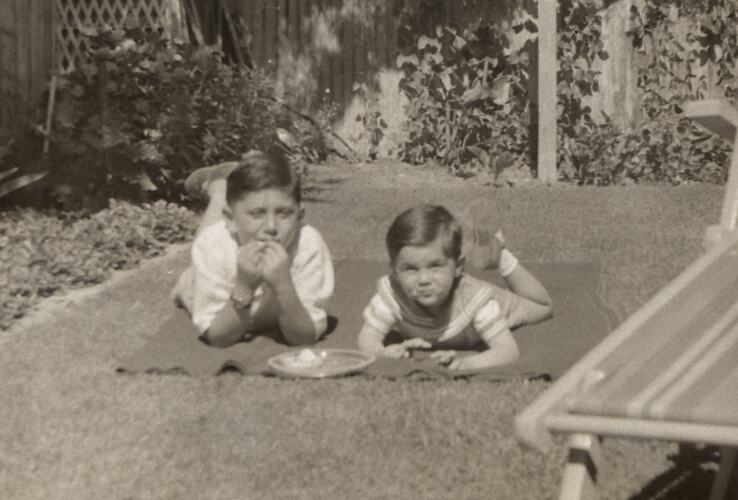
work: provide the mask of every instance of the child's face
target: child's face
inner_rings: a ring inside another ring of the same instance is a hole
[[[402,289],[405,294],[420,305],[432,311],[436,311],[447,303],[455,280],[461,273],[461,263],[445,255],[439,239],[426,246],[406,246],[402,248],[396,257],[392,266],[394,274]]]
[[[254,240],[265,241],[273,240],[288,248],[294,240],[299,228],[303,213],[302,207],[287,192],[274,188],[268,188],[250,193],[225,208],[224,213],[229,230],[237,235],[240,246]]]

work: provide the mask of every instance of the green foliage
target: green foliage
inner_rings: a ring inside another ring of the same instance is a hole
[[[530,165],[528,142],[529,116],[528,76],[529,61],[525,50],[511,52],[509,39],[488,21],[480,20],[461,31],[448,26],[437,28],[432,36],[420,35],[411,51],[398,57],[397,64],[404,74],[399,86],[409,102],[406,108],[408,140],[401,146],[400,154],[403,160],[415,163],[437,161],[448,166],[452,172],[466,177],[480,171],[498,170],[500,160],[506,165]],[[534,33],[538,28],[527,18],[516,25],[516,29]]]
[[[681,157],[681,165],[669,164],[682,172],[669,172],[668,181],[701,180],[717,183],[725,181],[732,145],[680,116],[682,102],[705,98],[717,89],[731,102],[735,102],[736,91],[735,66],[738,55],[736,20],[738,16],[738,4],[732,0],[717,0],[707,5],[701,2],[676,0],[668,2],[646,4],[642,13],[634,7],[631,12],[631,22],[635,27],[628,33],[639,56],[638,86],[641,91],[645,126],[655,135],[656,143],[662,145],[659,160],[666,162]]]
[[[609,59],[602,40],[602,0],[574,0],[560,3],[557,57],[559,63],[557,94],[558,167],[560,179],[571,183],[604,185],[640,182],[663,182],[673,184],[692,182],[724,183],[731,145],[698,127],[682,116],[682,103],[710,95],[716,87],[731,101],[738,91],[734,70],[738,56],[738,1],[716,0],[708,5],[696,0],[671,0],[667,2],[646,2],[643,13],[632,7],[630,36],[637,54],[638,87],[641,92],[640,117],[633,128],[620,129],[608,115],[595,116],[586,102],[599,94],[600,67]],[[410,102],[406,110],[408,141],[400,147],[400,158],[416,163],[438,161],[449,166],[454,173],[465,176],[486,170],[499,174],[505,168],[527,169],[532,163],[529,152],[535,147],[527,116],[531,113],[526,46],[513,53],[509,36],[484,20],[474,22],[462,30],[448,25],[440,27],[437,18],[422,14],[422,7],[438,3],[433,0],[408,1],[400,15],[398,67],[405,73],[399,87]],[[536,36],[535,22],[526,14],[513,21],[513,31],[528,34],[528,43]],[[370,113],[365,127],[371,132],[376,120]]]
[[[601,31],[602,19],[599,13],[600,4],[595,0],[579,0],[563,6],[559,14],[559,24],[562,28],[559,33],[557,47],[557,58],[559,65],[557,76],[557,134],[558,150],[557,167],[561,178],[577,182],[581,178],[599,174],[604,169],[603,175],[611,174],[606,167],[601,169],[598,163],[602,157],[598,154],[598,150],[606,149],[608,144],[618,133],[614,127],[606,125],[602,127],[591,118],[591,108],[584,103],[584,99],[599,91],[598,80],[599,72],[594,69],[595,62],[609,58],[601,41]]]
[[[319,163],[326,160],[333,150],[328,139],[331,130],[331,126],[338,114],[338,104],[328,104],[322,106],[318,109],[314,118],[301,114],[292,118],[290,128],[294,136],[293,157],[295,166],[304,174],[307,170],[307,165]]]
[[[682,105],[687,101],[704,98],[708,93],[711,80],[720,86],[725,96],[731,99],[735,96],[736,26],[736,3],[731,0],[721,0],[709,6],[695,1],[646,2],[643,12],[632,6],[629,35],[636,51],[637,82],[640,93],[640,118],[634,129],[620,130],[607,115],[595,121],[588,107],[582,105],[582,98],[597,92],[596,72],[592,70],[595,58],[607,59],[600,41],[599,27],[601,23],[597,2],[579,0],[565,16],[564,23],[568,28],[561,36],[559,43],[560,68],[558,93],[559,119],[558,139],[560,144],[558,162],[561,179],[577,183],[605,185],[640,182],[663,182],[676,185],[687,182],[724,183],[731,145],[700,128],[682,115]]]
[[[144,199],[146,192],[154,191],[156,196],[178,201],[183,195],[183,180],[194,168],[236,158],[247,149],[269,146],[274,136],[275,123],[282,110],[272,98],[273,83],[263,72],[238,69],[221,62],[221,55],[212,48],[173,43],[155,34],[148,34],[134,25],[128,25],[123,31],[87,31],[90,59],[71,74],[60,78],[50,153],[57,167],[53,173],[60,183],[71,185],[76,191],[104,200],[113,195]]]
[[[109,208],[84,218],[68,213],[52,215],[31,209],[26,209],[0,212],[0,329],[6,329],[42,299],[68,289],[77,288],[104,281],[112,271],[133,268],[143,259],[162,254],[167,245],[185,241],[193,235],[196,223],[193,213],[181,207],[161,201],[140,207],[126,203],[111,201]]]
[[[380,110],[380,97],[378,92],[371,86],[364,83],[360,84],[356,83],[353,88],[354,94],[360,96],[364,103],[364,111],[357,114],[355,119],[362,124],[363,130],[365,131],[368,144],[367,157],[371,161],[376,159],[379,145],[385,135],[385,131],[388,126],[384,119]],[[362,134],[358,138],[362,140]]]

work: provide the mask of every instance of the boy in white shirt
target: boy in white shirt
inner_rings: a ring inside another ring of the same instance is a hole
[[[279,330],[287,343],[294,345],[313,343],[327,330],[327,317],[324,307],[334,290],[334,276],[330,252],[319,232],[313,227],[302,223],[303,209],[299,176],[283,156],[275,152],[266,153],[254,151],[246,154],[242,160],[200,170],[190,177],[188,189],[203,188],[209,193],[210,201],[192,247],[192,266],[181,275],[173,293],[176,303],[188,310],[204,341],[212,345],[226,347],[258,332]]]

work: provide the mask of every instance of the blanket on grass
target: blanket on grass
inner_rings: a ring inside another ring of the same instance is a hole
[[[522,327],[513,332],[519,344],[521,355],[518,361],[504,367],[472,372],[452,372],[422,356],[404,360],[379,359],[363,371],[363,375],[396,379],[409,377],[423,379],[427,378],[480,377],[493,380],[516,378],[557,378],[617,325],[618,319],[599,295],[601,269],[596,263],[558,263],[536,264],[525,263],[526,267],[547,287],[554,301],[554,318],[539,324]],[[260,335],[227,348],[210,347],[198,339],[199,335],[186,312],[172,307],[165,320],[143,347],[119,363],[118,372],[183,373],[198,376],[214,375],[227,370],[236,370],[244,374],[277,375],[266,362],[273,356],[298,348],[285,345],[276,334]],[[387,263],[368,261],[343,260],[335,263],[336,288],[329,309],[329,331],[314,348],[357,348],[356,339],[362,324],[362,311],[375,291],[377,279],[387,272]],[[504,286],[495,272],[482,272],[475,275]]]

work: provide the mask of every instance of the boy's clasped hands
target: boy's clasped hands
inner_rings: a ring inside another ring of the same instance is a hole
[[[237,261],[237,267],[238,271],[236,281],[237,295],[247,294],[265,282],[276,291],[283,285],[290,282],[290,275],[289,256],[285,248],[279,242],[272,240],[263,241],[259,240],[253,240],[238,248]]]

